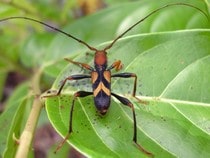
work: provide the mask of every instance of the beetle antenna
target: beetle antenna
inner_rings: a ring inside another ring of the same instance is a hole
[[[31,18],[27,17],[15,16],[14,17],[10,17],[2,19],[0,19],[0,23],[1,22],[14,19],[23,19],[35,22],[43,25],[51,29],[61,33],[77,41],[82,44],[83,44],[91,50],[93,51],[97,51],[97,49],[93,47],[92,47],[85,42],[68,33],[65,32],[55,27],[41,21]]]
[[[177,5],[181,5],[190,7],[195,9],[199,11],[209,20],[209,18],[207,14],[199,8],[190,4],[182,3],[174,3],[172,4],[168,4],[154,10],[147,15],[143,18],[141,19],[130,27],[124,32],[118,36],[117,37],[117,38],[113,40],[111,44],[104,48],[104,52],[105,51],[111,48],[116,42],[117,41],[122,37],[128,32],[134,28],[134,27],[142,22],[148,18],[152,15],[161,10],[168,7]]]

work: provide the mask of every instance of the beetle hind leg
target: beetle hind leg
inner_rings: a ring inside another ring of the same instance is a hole
[[[128,106],[132,109],[133,117],[134,126],[133,137],[133,141],[139,150],[140,150],[145,154],[149,156],[153,157],[153,154],[145,149],[138,143],[137,142],[137,124],[135,110],[133,104],[126,98],[120,96],[114,93],[111,93],[114,97],[118,99],[122,104]]]

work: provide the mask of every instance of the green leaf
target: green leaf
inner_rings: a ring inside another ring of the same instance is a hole
[[[13,43],[14,42],[11,37],[12,36],[0,36],[0,50],[1,54],[0,59],[0,72],[8,72],[14,70],[15,64],[18,60],[18,54],[16,49],[18,49],[18,47],[14,44]],[[13,45],[11,48],[11,42]]]
[[[154,10],[166,4],[173,3],[168,0],[160,1],[145,1],[129,3],[125,3],[108,8],[90,16],[77,20],[73,23],[69,23],[63,30],[82,40],[95,47],[99,44],[106,41],[113,40],[118,35],[126,30],[130,26]],[[197,10],[186,6],[173,6],[168,8],[164,9],[147,19],[141,24],[137,26],[126,35],[132,35],[140,33],[158,32],[165,31],[170,31],[182,29],[209,28],[210,24],[204,15]],[[55,78],[66,64],[68,63],[60,61],[65,57],[70,56],[78,54],[85,48],[84,45],[80,44],[76,41],[69,39],[61,34],[57,34],[51,44],[45,53],[45,58],[43,58],[43,62],[47,67],[44,72]],[[205,3],[200,1],[196,1],[182,1],[195,6],[201,9],[208,14]],[[172,2],[175,3],[180,1],[177,0]]]
[[[158,1],[139,1],[131,3],[125,3],[108,8],[97,13],[78,20],[73,23],[71,23],[64,28],[64,32],[65,31],[95,47],[99,44],[107,41],[112,40],[118,35],[123,32],[136,22],[144,17],[151,12],[160,7],[166,4],[171,4],[172,2],[169,0],[164,0],[160,2]],[[193,8],[185,6],[171,6],[171,7],[164,9],[147,19],[128,33],[133,35],[139,33],[157,32],[187,29],[204,28],[209,28],[210,24],[208,23],[208,19],[200,12]],[[53,41],[46,54],[45,58],[45,62],[57,59],[61,59],[74,53],[86,47],[76,41],[69,39],[65,36],[61,34],[58,34]],[[195,6],[201,9],[208,14],[205,3],[200,1],[196,1],[182,1]],[[172,3],[181,2],[178,0],[174,0]]]
[[[22,61],[22,63],[28,67],[36,67],[42,65],[42,58],[46,52],[46,49],[51,41],[53,37],[53,35],[48,33],[43,33],[41,34],[34,34],[29,37],[24,44],[22,48],[22,52],[20,57]]]
[[[1,140],[1,144],[0,148],[1,154],[4,154],[3,158],[4,157],[14,157],[15,154],[18,146],[17,142],[14,139],[14,137],[19,138],[23,128],[25,124],[26,119],[30,111],[31,98],[29,100],[26,96],[28,89],[28,84],[23,84],[18,87],[10,98],[7,103],[7,106],[0,118],[0,122],[1,132],[0,136]]]
[[[134,104],[137,116],[138,132],[138,142],[157,157],[209,157],[210,143],[209,126],[210,114],[210,88],[209,84],[210,76],[210,49],[209,45],[210,39],[210,30],[193,30],[191,31],[179,31],[164,33],[157,33],[133,36],[122,39],[115,44],[108,54],[110,60],[118,59],[122,61],[124,65],[123,71],[136,73],[138,77],[137,91],[137,95],[142,94],[142,99],[148,101],[148,105],[142,105],[130,96],[132,91],[133,83],[133,79],[113,79],[112,88],[112,92],[128,97]],[[146,156],[138,150],[132,142],[133,126],[132,114],[131,109],[121,104],[115,99],[113,99],[109,111],[103,118],[97,113],[91,96],[86,98],[76,99],[73,120],[73,132],[68,141],[72,145],[87,156],[94,157],[98,157],[102,155],[105,157],[135,157]],[[83,86],[83,82],[75,82],[73,81],[66,85],[60,97],[47,98],[46,107],[49,118],[56,130],[63,136],[67,135],[69,124],[69,113],[72,102],[72,94],[78,90],[85,90],[89,88]],[[57,78],[52,89],[58,89],[63,79],[68,76],[75,67],[70,63],[61,73]],[[77,87],[72,87],[71,84],[82,85]],[[77,62],[82,58],[75,58]]]
[[[20,137],[22,131],[25,125],[28,115],[30,111],[31,100],[26,98],[19,104],[19,105],[13,118],[12,117],[12,121],[11,125],[7,139],[7,143],[6,148],[4,152],[4,156],[2,157],[14,157],[16,153],[18,146],[18,142],[17,142]],[[12,108],[14,108],[13,106]],[[15,140],[16,139],[18,140]]]
[[[209,89],[207,82],[210,78],[208,74],[209,61],[205,61],[203,66],[203,58],[208,58],[209,54],[209,40],[210,34],[208,30],[197,30],[193,31],[182,31],[163,33],[157,33],[134,36],[119,40],[108,53],[109,64],[118,59],[122,60],[125,67],[123,71],[136,73],[139,79],[137,86],[137,95],[144,95],[142,98],[148,101],[150,105],[141,105],[135,100],[129,97],[132,91],[133,81],[128,79],[113,79],[112,86],[112,92],[119,94],[124,95],[130,98],[134,104],[136,112],[138,125],[138,142],[157,157],[208,157],[210,141],[208,123],[209,117],[207,114],[210,106]],[[141,157],[145,155],[136,148],[132,142],[133,124],[131,110],[113,99],[109,111],[105,117],[100,117],[95,108],[92,97],[88,97],[77,100],[75,105],[73,120],[73,132],[68,140],[70,144],[86,155],[92,157],[122,157]],[[77,32],[78,37],[85,41],[94,45],[103,41],[112,39],[116,35],[121,33],[139,19],[158,7],[170,3],[167,0],[160,4],[156,0],[150,3],[146,1],[126,4],[125,9],[115,7],[104,11],[100,13],[83,19],[66,28],[66,30],[73,30],[82,29],[83,33]],[[142,25],[129,32],[129,34],[168,31],[182,29],[209,28],[208,20],[197,11],[190,8],[182,7],[178,6],[169,8],[145,21]],[[91,85],[86,86],[87,82],[75,82],[73,81],[65,86],[61,97],[48,98],[46,102],[47,112],[50,120],[55,128],[64,138],[67,133],[69,125],[69,113],[72,102],[72,94],[78,90],[90,90]],[[51,54],[47,55],[47,59],[65,57],[68,53],[70,57],[76,61],[88,63],[92,65],[93,61],[91,53],[72,54],[79,50],[78,44],[67,44],[68,41],[59,35],[53,42],[50,48]],[[61,83],[66,77],[76,73],[79,74],[88,73],[70,64],[64,68],[57,78],[52,89],[58,89]],[[189,73],[193,76],[187,76],[192,64],[201,59],[202,61],[195,66],[199,70]],[[204,3],[192,1],[195,6],[206,8]],[[114,19],[118,21],[111,26],[107,25]],[[180,76],[185,76],[187,79],[182,82]],[[101,26],[103,26],[104,31],[100,34]],[[177,18],[177,13],[182,15]],[[122,17],[116,18],[123,13]],[[204,86],[200,87],[201,81]],[[189,106],[193,107],[188,111]],[[70,55],[68,50],[72,50]],[[195,78],[193,83],[191,78]],[[200,77],[205,76],[204,80]],[[102,21],[99,19],[108,19]],[[198,111],[198,114],[192,115]],[[133,10],[125,10],[128,8]]]

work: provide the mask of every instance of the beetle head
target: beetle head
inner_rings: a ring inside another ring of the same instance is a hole
[[[107,53],[104,51],[96,51],[94,61],[95,64],[95,68],[104,69],[107,67]]]

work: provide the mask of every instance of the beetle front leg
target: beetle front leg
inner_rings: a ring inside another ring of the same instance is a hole
[[[110,70],[115,68],[116,72],[117,71],[121,70],[123,66],[121,61],[119,60],[115,61],[107,70]]]
[[[89,65],[85,63],[77,62],[67,58],[65,58],[65,60],[80,67],[83,68],[84,68],[88,70],[92,71],[95,69]]]

